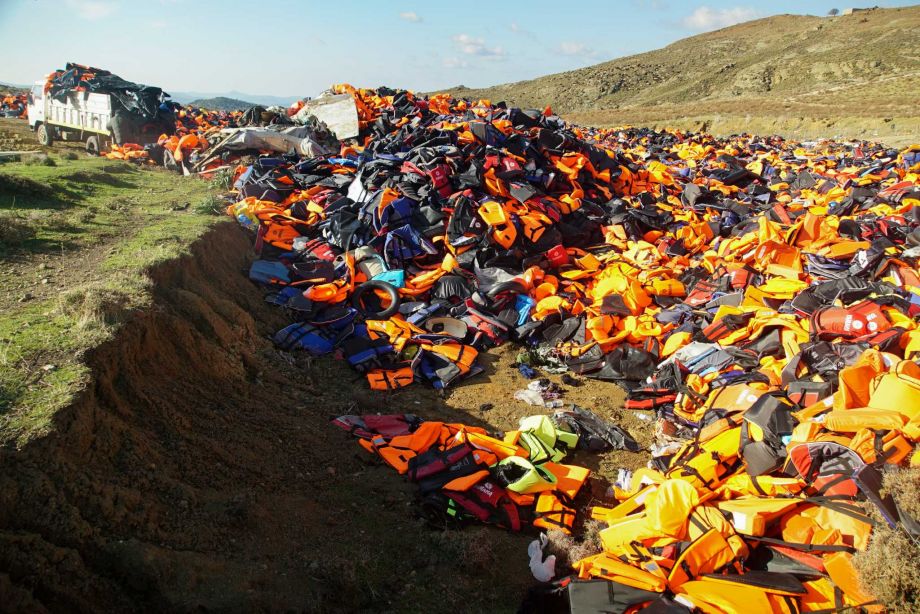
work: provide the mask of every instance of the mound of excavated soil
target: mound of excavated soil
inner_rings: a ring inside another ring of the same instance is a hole
[[[512,392],[526,383],[510,366],[515,352],[511,348],[488,355],[489,371],[442,398],[419,386],[391,397],[373,393],[340,361],[284,358],[265,337],[284,324],[284,314],[264,302],[260,291],[246,279],[250,239],[231,223],[219,225],[194,246],[193,255],[154,269],[154,307],[133,317],[112,340],[88,357],[96,379],[80,400],[56,416],[52,433],[19,449],[0,448],[0,611],[248,611],[255,610],[336,611],[435,611],[452,602],[469,611],[514,611],[532,581],[526,563],[526,536],[476,526],[456,534],[435,533],[414,517],[414,487],[361,451],[347,435],[327,423],[330,416],[346,412],[413,412],[426,417],[508,428],[533,409],[511,399]],[[570,390],[569,398],[613,417],[622,399],[614,385],[588,384]],[[636,466],[642,455],[613,454],[581,460],[609,475],[621,464]],[[645,443],[644,423],[623,415],[623,423]],[[591,490],[600,496],[607,485],[598,480]],[[495,404],[488,412],[477,409],[486,400]]]

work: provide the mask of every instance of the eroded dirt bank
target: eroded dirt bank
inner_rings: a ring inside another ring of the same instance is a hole
[[[150,272],[155,284],[153,308],[135,315],[112,340],[90,355],[95,382],[75,404],[56,415],[53,433],[20,449],[0,449],[0,611],[433,611],[454,603],[462,611],[514,611],[531,581],[526,564],[526,537],[480,526],[449,534],[431,531],[413,516],[413,487],[363,453],[346,435],[328,424],[328,417],[342,412],[407,411],[426,416],[509,429],[532,409],[511,399],[512,386],[524,384],[510,366],[515,352],[511,347],[488,356],[488,372],[443,398],[419,386],[388,398],[372,392],[341,361],[298,358],[293,364],[273,349],[266,336],[284,324],[284,314],[264,302],[261,293],[243,274],[252,256],[247,235],[233,224],[225,222],[197,242],[191,255]],[[613,414],[621,401],[614,386],[571,388],[569,399]],[[639,462],[639,456],[583,459],[598,470]],[[641,438],[638,421],[628,415],[626,425]],[[484,413],[477,408],[487,399],[496,406]]]

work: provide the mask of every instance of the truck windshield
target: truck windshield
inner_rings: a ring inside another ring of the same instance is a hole
[[[43,96],[43,86],[39,84],[34,84],[31,89],[31,94],[34,99],[41,99]]]

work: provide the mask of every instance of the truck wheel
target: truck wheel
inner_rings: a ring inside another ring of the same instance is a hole
[[[37,139],[40,145],[47,147],[51,146],[53,142],[53,138],[50,130],[46,124],[40,124],[37,129],[36,132]]]
[[[88,154],[93,155],[99,155],[100,152],[99,137],[94,135],[87,138],[85,146]]]

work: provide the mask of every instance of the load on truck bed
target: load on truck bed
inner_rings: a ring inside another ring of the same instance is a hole
[[[169,95],[158,88],[127,81],[108,71],[68,62],[65,68],[50,74],[45,81],[37,81],[30,90],[28,100],[28,121],[40,144],[50,147],[55,139],[85,142],[87,151],[97,153],[115,144],[135,143],[143,145],[156,142],[161,134],[173,134],[175,130],[175,103],[168,100]]]

